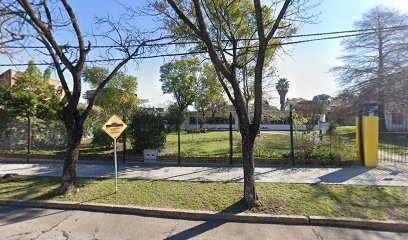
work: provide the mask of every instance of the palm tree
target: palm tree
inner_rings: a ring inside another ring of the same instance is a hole
[[[285,98],[287,93],[289,89],[289,81],[285,78],[280,78],[276,84],[276,90],[277,90],[280,97],[280,110],[282,111],[284,110]]]

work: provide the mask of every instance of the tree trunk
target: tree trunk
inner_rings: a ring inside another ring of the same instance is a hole
[[[31,155],[32,138],[31,133],[32,132],[31,129],[31,118],[30,114],[27,114],[27,163],[29,163]]]
[[[285,96],[286,95],[282,94],[280,96],[280,110],[282,111],[286,110],[284,109],[285,101]]]
[[[242,154],[243,158],[244,180],[244,198],[246,202],[249,209],[255,207],[260,206],[260,204],[256,190],[255,186],[254,175],[254,157],[253,153],[254,147],[255,136],[252,136],[251,132],[247,131],[241,131],[242,141]]]
[[[61,187],[59,192],[64,193],[74,190],[76,185],[77,168],[79,156],[79,147],[80,143],[83,133],[83,123],[79,115],[78,109],[72,114],[65,114],[64,117],[65,128],[66,128],[68,139],[67,144],[66,155],[65,155]]]

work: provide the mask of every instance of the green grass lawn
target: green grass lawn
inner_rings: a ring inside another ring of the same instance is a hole
[[[345,143],[349,145],[354,147],[356,144],[356,127],[354,126],[340,126],[342,127],[337,127],[336,131],[340,138],[345,141]]]
[[[219,131],[217,132],[212,132],[193,134],[181,133],[181,154],[185,157],[225,157],[229,156],[229,131]],[[281,152],[289,152],[290,146],[290,139],[289,132],[262,132],[255,145],[255,155],[258,157],[281,157]],[[161,153],[163,155],[177,155],[177,133],[169,133],[167,137],[165,148]],[[233,136],[234,156],[242,156],[241,149],[241,136],[239,132],[234,131]]]
[[[67,195],[56,195],[59,185],[59,178],[53,177],[18,177],[0,183],[0,199],[50,200],[73,201],[152,207],[199,210],[239,212],[247,211],[244,204],[241,200],[244,185],[240,183],[208,183],[169,181],[129,180],[119,179],[119,192],[114,195],[114,180],[108,179],[80,179],[78,192]],[[382,187],[372,186],[289,184],[258,183],[257,187],[262,206],[250,211],[259,213],[293,215],[315,215],[333,217],[350,217],[385,220],[387,219],[408,221],[408,187]]]
[[[94,157],[102,156],[106,155],[106,149],[99,147],[92,147],[89,140],[86,140],[81,143],[80,148],[80,152],[81,156],[90,156],[88,157],[96,156]],[[32,155],[45,155],[52,156],[63,155],[65,151],[65,149],[59,150],[40,150],[34,149],[30,151]],[[13,151],[0,149],[0,153],[3,153],[7,154],[11,153],[15,154],[24,155],[28,154],[26,149],[14,150]],[[118,148],[122,147],[122,143],[118,143]]]

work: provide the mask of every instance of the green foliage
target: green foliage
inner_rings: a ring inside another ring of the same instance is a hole
[[[288,124],[290,123],[290,119],[289,116],[285,116],[269,115],[262,115],[261,122],[261,124]]]
[[[285,105],[285,108],[290,104],[294,105],[299,102],[303,101],[307,101],[306,100],[305,98],[288,98],[286,101],[284,107]]]
[[[130,113],[136,110],[138,105],[141,101],[137,97],[136,93],[137,87],[137,78],[119,71],[109,82],[102,91],[95,101],[95,105],[98,106],[107,112],[111,114],[122,114],[125,112]],[[92,97],[96,89],[102,81],[108,77],[109,71],[106,67],[86,67],[83,72],[83,77],[84,81],[90,84],[94,89],[87,92],[84,97],[88,99]]]
[[[142,153],[144,149],[156,149],[160,150],[164,148],[164,145],[166,141],[165,127],[165,123],[164,118],[157,114],[151,113],[147,111],[138,111],[132,116],[128,131],[131,139],[131,143],[133,150],[137,153]]]
[[[326,94],[322,94],[314,96],[312,100],[315,101],[327,101],[331,100],[331,96]]]
[[[216,71],[212,65],[207,62],[205,62],[202,71],[198,80],[198,86],[197,95],[195,101],[195,108],[200,111],[205,112],[210,111],[213,115],[218,112],[219,113],[224,113],[226,106],[226,102],[223,95],[223,89],[221,84],[218,80],[218,77]]]
[[[329,149],[323,148],[320,148],[316,149],[312,149],[311,151],[295,150],[295,159],[304,160],[321,160],[334,161],[338,161],[343,160],[341,155],[340,154]],[[283,154],[284,159],[285,158],[290,158],[290,153],[287,153]]]
[[[101,128],[104,123],[109,119],[110,115],[105,111],[99,107],[94,107],[86,119],[84,123],[83,132],[83,136],[86,138],[92,137],[94,132],[96,128]],[[82,107],[79,107],[81,112],[84,111],[84,106],[80,106]]]
[[[66,132],[64,128],[64,123],[59,120],[55,121],[49,120],[36,119],[34,122],[33,135],[33,149],[38,150],[60,150],[66,147],[66,140],[67,139]]]
[[[4,133],[4,132],[12,121],[13,120],[13,116],[5,109],[0,105],[0,133]],[[8,91],[7,90],[4,86],[0,85],[0,100],[4,100],[6,98],[2,95],[4,94]]]
[[[96,147],[109,148],[113,146],[113,141],[111,137],[103,131],[100,127],[95,127],[97,128],[94,128],[92,141],[91,143],[93,147]]]
[[[307,124],[308,120],[306,118],[300,117],[298,113],[294,110],[292,110],[292,113],[293,125],[297,127],[302,126],[306,124]]]
[[[283,94],[286,95],[286,93],[287,93],[289,89],[289,85],[290,85],[288,80],[285,78],[280,78],[276,84],[276,87],[275,85],[277,92],[278,90],[279,95]]]
[[[324,138],[315,132],[308,133],[304,132],[296,132],[295,137],[295,158],[302,160],[326,160],[330,161],[351,160],[355,160],[354,149],[347,145],[347,142],[340,138],[339,134],[335,134],[328,140],[324,139]],[[288,158],[289,158],[291,153],[287,153],[282,156]]]
[[[335,133],[338,126],[338,124],[332,121],[330,121],[329,124],[329,126],[326,132],[327,134],[330,138],[334,136]]]
[[[63,149],[66,145],[66,133],[63,122],[59,120],[40,119],[33,116],[31,120],[32,144],[32,150],[59,150]],[[1,133],[0,140],[0,149],[11,150],[11,151],[22,150],[26,149],[27,145],[27,136],[26,119],[22,117],[15,117],[10,121],[6,123]]]
[[[182,123],[186,120],[188,116],[188,112],[185,110],[180,114],[178,105],[177,104],[173,104],[169,106],[167,110],[167,114],[164,117],[165,120],[167,125],[168,125],[167,131],[170,132],[177,131],[177,126],[182,126]]]
[[[181,60],[177,60],[165,64],[160,67],[160,81],[162,84],[162,89],[163,93],[172,94],[176,102],[179,109],[179,114],[181,114],[187,107],[193,103],[196,98],[197,92],[198,79],[198,75],[200,68],[200,62],[196,59],[185,59]]]
[[[49,70],[43,75],[32,60],[31,60],[25,72],[18,73],[14,78],[15,84],[11,87],[4,87],[0,90],[1,104],[11,115],[26,117],[31,116],[50,119],[57,119],[59,111],[62,107],[61,102],[55,91],[53,86],[49,84]]]
[[[259,41],[250,39],[254,39],[254,35],[257,31],[257,26],[255,8],[253,1],[248,0],[236,1],[230,1],[217,0],[203,2],[201,6],[204,14],[204,20],[208,30],[209,36],[217,49],[236,49],[235,51],[231,50],[225,50],[218,55],[225,65],[230,66],[236,77],[248,108],[255,96],[255,69],[258,52],[251,50],[259,47]],[[175,36],[176,41],[182,39],[188,41],[198,41],[201,43],[194,45],[193,50],[207,50],[202,42],[184,22],[178,18],[168,17],[174,14],[166,1],[156,1],[153,5],[159,13],[163,13],[164,17],[163,24],[163,29],[167,29],[171,35]],[[271,76],[274,72],[273,61],[281,40],[273,37],[269,44],[276,44],[276,47],[267,47],[265,54],[264,71],[265,73],[263,82],[271,82]],[[270,32],[275,22],[276,13],[268,5],[263,5],[262,10],[265,33]],[[285,21],[281,21],[279,27],[279,35],[289,37],[297,32],[297,28]],[[193,4],[186,1],[177,1],[177,6],[181,8],[192,21],[195,22]],[[233,41],[221,42],[220,39],[236,39]],[[247,39],[242,41],[235,41],[237,39]],[[263,94],[267,94],[264,90]]]
[[[65,143],[61,138],[65,133],[57,134],[50,128],[55,122],[55,127],[60,131],[65,128],[57,120],[61,119],[59,114],[64,104],[57,95],[53,86],[49,84],[50,71],[48,68],[43,75],[31,59],[27,68],[24,72],[17,73],[14,78],[15,84],[10,87],[6,86],[0,86],[0,110],[5,121],[1,123],[3,124],[3,133],[7,134],[8,148],[19,148],[22,134],[25,130],[26,137],[29,130],[32,134],[32,143],[30,147],[47,149],[59,147]],[[9,121],[11,117],[14,121]]]

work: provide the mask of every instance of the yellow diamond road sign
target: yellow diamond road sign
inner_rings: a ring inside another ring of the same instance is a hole
[[[102,130],[103,130],[110,136],[114,139],[118,138],[121,134],[126,128],[127,126],[120,118],[115,115],[114,115],[103,125]]]

